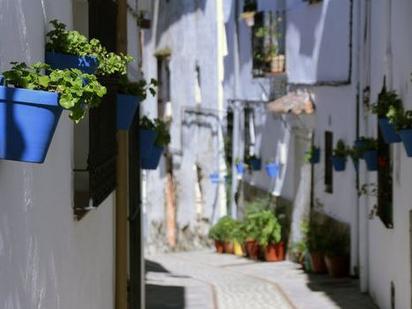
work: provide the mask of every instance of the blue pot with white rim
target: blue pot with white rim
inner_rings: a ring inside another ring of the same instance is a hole
[[[270,178],[276,178],[278,176],[279,172],[279,165],[275,163],[269,163],[265,165],[265,169],[267,174]]]
[[[385,143],[389,144],[393,143],[397,143],[401,142],[401,139],[398,133],[397,133],[393,124],[389,122],[389,118],[383,117],[378,119],[378,122],[380,130],[382,134],[383,140],[384,138]]]
[[[149,156],[145,158],[141,158],[141,165],[142,169],[149,170],[156,170],[159,165],[160,160],[163,153],[164,147],[156,146],[158,145],[153,145],[150,156]]]
[[[378,167],[378,154],[377,150],[368,150],[363,153],[363,158],[365,161],[367,168],[368,171],[377,171]]]
[[[344,157],[332,156],[331,161],[332,159],[333,168],[334,166],[335,171],[340,172],[345,170],[346,166],[346,158]]]
[[[139,99],[137,96],[118,94],[116,102],[117,124],[117,130],[128,130],[133,122],[135,115],[139,105]]]
[[[59,105],[59,97],[57,93],[37,90],[33,90],[0,86],[0,159],[37,163],[43,163],[45,159],[63,108]]]
[[[404,130],[399,130],[399,134],[403,143],[408,157],[412,157],[412,129],[402,129]]]
[[[212,172],[209,176],[210,181],[214,184],[218,184],[220,181],[220,177],[219,173],[215,172],[213,174]]]
[[[157,136],[157,132],[154,130],[144,129],[140,129],[139,132],[139,136],[140,154],[140,158],[144,159],[149,158],[152,154],[152,150],[154,146]]]
[[[243,175],[245,170],[245,166],[244,163],[240,162],[238,163],[236,163],[236,168],[237,174],[242,175]]]
[[[45,62],[50,65],[54,69],[78,69],[84,73],[90,74],[94,74],[98,67],[99,63],[96,56],[77,56],[60,53],[54,52],[45,52]]]

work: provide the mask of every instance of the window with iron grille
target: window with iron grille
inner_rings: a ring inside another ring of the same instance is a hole
[[[329,193],[333,193],[333,168],[332,164],[333,146],[333,133],[329,131],[325,131],[325,154],[324,159],[325,157],[324,166],[324,176],[325,192]]]
[[[254,25],[252,29],[252,44],[253,66],[253,75],[256,77],[261,77],[269,74],[281,74],[285,72],[285,65],[286,61],[285,56],[285,36],[286,32],[285,13],[284,11],[263,11],[255,14]]]

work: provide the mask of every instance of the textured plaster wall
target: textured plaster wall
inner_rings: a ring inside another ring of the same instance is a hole
[[[60,120],[44,164],[38,165],[7,161],[0,161],[0,308],[11,309],[24,309],[31,308],[52,309],[93,308],[98,309],[113,308],[113,254],[114,250],[113,227],[113,196],[109,197],[97,210],[90,212],[82,221],[77,222],[73,219],[72,198],[73,125],[65,111]],[[28,63],[43,61],[44,47],[45,22],[56,17],[72,27],[72,2],[68,0],[51,1],[13,0],[1,0],[0,5],[0,27],[2,31],[2,44],[0,44],[0,70],[9,69],[9,61],[24,61]]]

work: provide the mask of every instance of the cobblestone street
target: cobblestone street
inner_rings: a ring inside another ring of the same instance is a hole
[[[266,308],[300,308],[304,309],[335,308],[361,309],[376,308],[367,296],[359,292],[357,281],[349,278],[341,279],[332,279],[325,275],[307,275],[295,264],[287,261],[275,263],[254,262],[245,258],[240,258],[233,255],[221,255],[210,252],[187,252],[149,256],[146,260],[146,305],[147,309],[176,308],[188,308],[192,309],[209,308],[231,309]]]

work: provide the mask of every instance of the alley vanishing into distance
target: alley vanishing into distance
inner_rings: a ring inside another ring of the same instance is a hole
[[[333,279],[326,275],[304,273],[299,264],[288,261],[269,263],[258,262],[232,255],[223,255],[208,251],[199,251],[195,252],[174,253],[149,256],[146,260],[146,289],[147,309],[235,309],[330,309],[334,308],[355,309],[373,309],[377,308],[366,294],[359,293],[358,280],[347,278]]]

